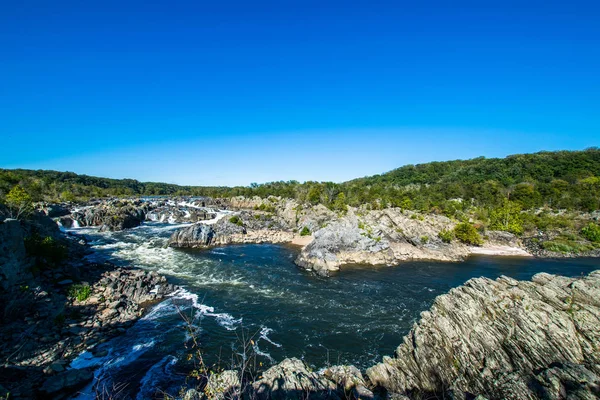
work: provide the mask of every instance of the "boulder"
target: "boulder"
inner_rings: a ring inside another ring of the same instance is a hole
[[[253,383],[254,396],[259,399],[329,399],[340,399],[342,398],[338,393],[336,384],[328,379],[324,376],[309,370],[305,364],[300,360],[295,358],[290,358],[283,361],[264,372],[261,378]]]
[[[73,369],[60,373],[59,373],[48,378],[41,387],[41,392],[54,396],[63,391],[67,391],[71,392],[76,389],[82,387],[93,379],[93,374],[92,369]]]
[[[209,377],[204,392],[209,399],[223,400],[226,399],[239,398],[241,389],[241,384],[238,371],[231,370],[227,370],[220,373],[212,374]]]

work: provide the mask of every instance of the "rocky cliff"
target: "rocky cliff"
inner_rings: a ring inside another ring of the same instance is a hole
[[[505,277],[494,280],[483,278],[471,279],[464,285],[437,298],[430,311],[422,313],[420,322],[414,326],[397,350],[393,358],[386,357],[383,362],[374,366],[366,372],[373,386],[385,389],[389,393],[438,393],[451,392],[459,394],[483,395],[488,398],[519,399],[592,399],[600,395],[600,270],[582,278],[569,278],[542,273],[535,275],[531,281],[518,281]]]

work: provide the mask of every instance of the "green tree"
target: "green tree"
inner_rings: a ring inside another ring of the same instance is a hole
[[[12,216],[10,217],[18,219],[23,216],[25,216],[32,211],[32,200],[30,196],[20,185],[15,185],[6,196],[6,202]]]
[[[61,196],[60,194],[61,200],[68,202],[74,202],[75,200],[75,196],[71,191],[67,190],[61,192]]]
[[[456,225],[454,229],[454,234],[457,239],[466,244],[480,246],[484,243],[476,229],[472,224],[465,222]]]
[[[347,210],[346,198],[344,193],[340,192],[336,197],[333,203],[333,209],[342,212],[346,212]]]
[[[518,203],[512,202],[505,198],[501,207],[490,210],[490,229],[510,232],[519,235],[523,233],[523,220],[521,214],[521,207]]]

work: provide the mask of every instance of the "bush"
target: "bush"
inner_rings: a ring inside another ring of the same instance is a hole
[[[27,254],[32,257],[36,258],[36,265],[42,265],[55,266],[65,260],[68,254],[66,246],[50,236],[45,237],[43,238],[36,234],[33,234],[25,238],[25,246]]]
[[[311,235],[311,232],[309,228],[305,226],[305,228],[304,226],[300,233],[300,236],[307,236]]]
[[[243,226],[244,225],[242,220],[239,216],[235,215],[230,218],[229,221],[230,222],[234,224],[239,226]]]
[[[594,246],[590,244],[580,243],[577,242],[564,237],[559,237],[559,238],[542,243],[542,248],[546,250],[554,252],[567,253],[579,253],[593,250]]]
[[[584,237],[590,241],[595,242],[600,242],[600,225],[590,222],[589,224],[582,228],[581,233]]]
[[[438,233],[438,237],[445,243],[450,243],[454,237],[454,235],[452,231],[446,230],[442,230]]]
[[[272,205],[264,203],[263,203],[259,206],[255,206],[254,209],[256,210],[263,211],[271,213],[275,213],[276,212],[276,208]]]
[[[454,234],[457,239],[464,243],[477,246],[481,246],[483,243],[482,239],[474,226],[469,223],[464,222],[456,225],[454,229]]]
[[[91,288],[89,285],[85,284],[75,284],[77,285],[72,285],[69,290],[69,296],[74,298],[78,301],[81,302],[86,300],[90,297],[91,293]]]
[[[429,237],[425,235],[421,237],[421,241],[423,244],[427,244],[429,240]]]

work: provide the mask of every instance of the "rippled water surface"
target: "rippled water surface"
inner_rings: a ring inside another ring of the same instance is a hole
[[[491,278],[506,275],[519,279],[528,279],[537,272],[545,272],[576,276],[600,268],[598,259],[545,260],[522,258],[476,257],[462,263],[444,263],[430,262],[408,263],[395,267],[347,267],[340,273],[328,278],[319,277],[298,268],[293,262],[298,250],[293,247],[270,245],[251,245],[233,246],[201,251],[185,251],[166,248],[166,241],[176,226],[163,224],[147,224],[141,227],[119,233],[101,233],[92,229],[77,229],[76,234],[87,235],[96,251],[91,257],[125,265],[132,265],[164,274],[185,289],[166,301],[156,306],[126,334],[103,345],[109,354],[102,358],[95,358],[86,353],[73,363],[74,367],[96,365],[98,379],[108,386],[124,384],[133,397],[147,398],[159,388],[174,392],[183,381],[184,361],[186,354],[183,322],[175,307],[179,307],[188,315],[194,315],[201,328],[201,343],[210,364],[220,359],[225,366],[231,359],[243,331],[252,336],[258,361],[266,365],[290,357],[302,358],[315,368],[337,363],[351,363],[363,368],[380,360],[383,355],[391,355],[422,311],[430,307],[435,297],[473,277],[485,276]]]

